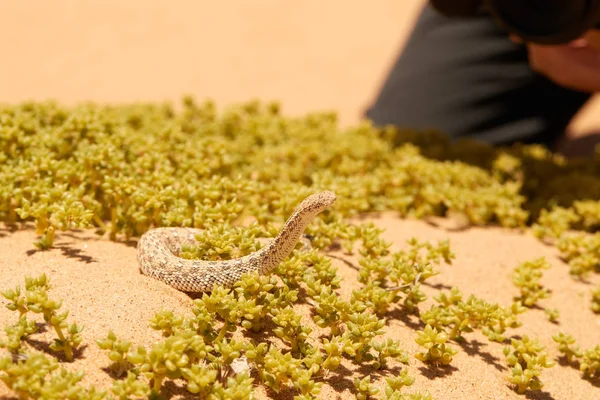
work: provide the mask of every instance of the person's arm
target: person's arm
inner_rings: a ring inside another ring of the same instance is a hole
[[[529,54],[529,61],[532,68],[537,72],[547,77],[554,82],[564,87],[585,92],[600,92],[600,32],[595,31],[588,34],[582,39],[566,45],[550,46],[544,46],[530,43],[526,44]]]

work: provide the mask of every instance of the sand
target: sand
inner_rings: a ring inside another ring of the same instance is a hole
[[[53,99],[69,104],[84,100],[111,102],[177,100],[185,93],[200,99],[210,97],[222,105],[254,98],[282,101],[285,113],[295,115],[317,110],[337,110],[343,125],[357,122],[403,42],[422,1],[382,1],[369,5],[342,1],[287,3],[270,0],[255,1],[206,2],[127,1],[59,1],[48,3],[39,2],[0,4],[0,28],[3,56],[0,65],[0,102]],[[191,298],[140,274],[135,256],[135,243],[112,242],[87,230],[58,234],[55,248],[46,252],[34,251],[35,232],[25,226],[17,232],[0,229],[0,285],[2,290],[21,284],[25,275],[49,274],[53,283],[52,296],[63,299],[72,319],[84,325],[84,350],[72,367],[86,370],[85,383],[107,386],[109,377],[101,368],[107,365],[107,357],[94,343],[111,329],[122,337],[147,346],[160,339],[158,333],[145,327],[155,312],[165,308],[181,314],[188,314]],[[410,237],[433,241],[448,238],[457,257],[452,266],[440,266],[442,273],[430,281],[439,286],[426,288],[428,294],[456,285],[464,292],[507,305],[517,293],[510,279],[511,270],[520,262],[545,256],[553,267],[544,273],[543,283],[552,290],[552,298],[540,302],[543,307],[559,308],[561,315],[558,325],[550,324],[541,310],[531,310],[521,317],[524,326],[510,333],[537,336],[553,356],[558,355],[550,336],[560,330],[573,334],[584,349],[600,343],[598,332],[600,319],[590,311],[590,289],[599,280],[586,284],[573,281],[555,249],[539,242],[530,234],[495,228],[474,228],[459,232],[447,231],[420,221],[402,220],[390,213],[374,219],[375,224],[386,229],[384,236],[400,249]],[[412,356],[417,350],[413,325],[418,320],[401,316],[390,321],[386,335],[400,340],[411,355],[409,371],[417,380],[406,392],[428,391],[437,399],[519,399],[504,379],[508,372],[501,346],[478,334],[467,334],[469,346],[460,349],[447,373],[427,368]],[[551,400],[600,398],[600,387],[582,379],[576,369],[560,365],[543,372],[544,391],[528,398]],[[593,102],[573,123],[575,136],[598,128],[600,120],[594,117],[597,104]],[[337,376],[335,390],[325,387],[322,398],[352,398],[352,377]],[[335,257],[334,262],[344,280],[342,295],[357,287],[355,270]],[[14,315],[2,306],[0,320],[3,325],[14,320]],[[0,399],[9,394],[0,383]],[[52,333],[43,333],[38,340],[49,340]],[[340,253],[335,254],[352,262],[356,260]]]
[[[93,341],[105,337],[110,328],[119,336],[148,347],[161,338],[157,332],[146,327],[155,312],[166,309],[182,315],[190,315],[191,298],[157,281],[139,274],[134,243],[114,243],[91,232],[79,231],[59,235],[55,249],[44,252],[31,250],[35,234],[31,228],[15,232],[1,231],[0,254],[4,255],[1,275],[3,289],[22,284],[24,275],[36,276],[45,272],[53,281],[52,298],[64,299],[63,308],[70,310],[71,319],[85,326],[83,352],[70,367],[86,371],[85,383],[105,387],[110,384],[110,377],[102,369],[109,363],[105,353]],[[544,272],[543,284],[553,292],[551,298],[541,301],[541,307],[558,308],[561,316],[558,324],[550,323],[541,309],[534,309],[519,317],[524,326],[509,330],[510,334],[535,336],[547,347],[552,358],[559,356],[551,337],[561,330],[575,336],[581,346],[586,349],[597,344],[600,319],[590,310],[590,286],[600,283],[597,276],[589,283],[576,282],[569,277],[567,266],[558,259],[556,250],[539,242],[533,236],[498,228],[474,228],[459,232],[447,231],[421,221],[402,220],[388,213],[371,220],[385,230],[383,238],[394,243],[392,250],[404,248],[407,240],[413,237],[434,242],[448,238],[457,259],[450,265],[440,265],[441,274],[424,288],[429,296],[457,285],[465,295],[473,294],[488,301],[508,305],[518,292],[510,280],[512,269],[521,262],[545,256],[553,268]],[[406,392],[429,391],[435,399],[514,399],[523,398],[512,391],[506,381],[507,368],[501,344],[489,342],[481,333],[466,334],[467,346],[452,345],[460,350],[449,368],[429,368],[412,357],[408,369],[417,380]],[[574,368],[559,364],[543,373],[544,390],[529,397],[536,399],[591,399],[600,397],[600,388],[580,378],[580,373]],[[390,319],[385,336],[400,340],[404,349],[412,355],[421,350],[414,341],[418,318],[400,312]],[[357,271],[341,259],[356,265],[356,258],[340,252],[333,252],[333,261],[343,279],[341,295],[348,300],[351,290],[359,287],[356,277]],[[325,387],[322,398],[352,398],[352,379],[347,375],[333,380],[336,388]],[[3,307],[0,311],[0,321],[14,321],[15,315]],[[38,341],[50,341],[54,335],[51,331],[35,336]],[[357,369],[347,362],[348,374]],[[432,303],[431,299],[421,306],[424,310]],[[0,395],[6,394],[6,388],[0,385]]]

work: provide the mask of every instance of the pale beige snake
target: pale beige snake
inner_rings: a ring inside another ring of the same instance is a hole
[[[178,256],[183,244],[196,242],[194,236],[202,230],[193,228],[183,228],[177,227],[152,229],[143,234],[137,245],[137,254],[142,273],[159,280],[179,290],[186,292],[210,292],[215,284],[230,288],[239,280],[243,274],[256,271],[260,274],[267,274],[274,270],[292,251],[302,236],[305,229],[317,215],[331,206],[336,200],[335,194],[329,190],[309,196],[301,202],[285,223],[276,237],[269,244],[257,251],[246,256],[234,259],[221,261],[189,260]]]

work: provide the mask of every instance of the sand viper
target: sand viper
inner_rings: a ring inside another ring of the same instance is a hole
[[[239,280],[243,274],[255,271],[261,274],[266,274],[272,271],[292,252],[309,223],[320,213],[330,207],[336,200],[335,194],[330,191],[324,191],[307,197],[300,203],[285,223],[276,237],[269,244],[257,251],[239,258],[221,261],[190,260],[179,257],[182,245],[195,242],[194,236],[202,230],[194,228],[184,228],[176,227],[152,229],[143,234],[137,245],[137,254],[142,273],[159,280],[179,290],[186,292],[210,292],[215,284],[230,288]]]

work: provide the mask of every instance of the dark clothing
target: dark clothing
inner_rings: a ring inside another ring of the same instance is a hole
[[[570,121],[590,97],[589,94],[563,88],[534,72],[529,66],[526,48],[510,41],[507,33],[499,28],[489,16],[466,18],[447,18],[426,5],[404,49],[389,74],[375,102],[366,113],[366,117],[379,126],[390,124],[402,128],[439,130],[453,138],[468,137],[496,145],[507,145],[515,142],[544,144],[551,147],[564,132]]]

